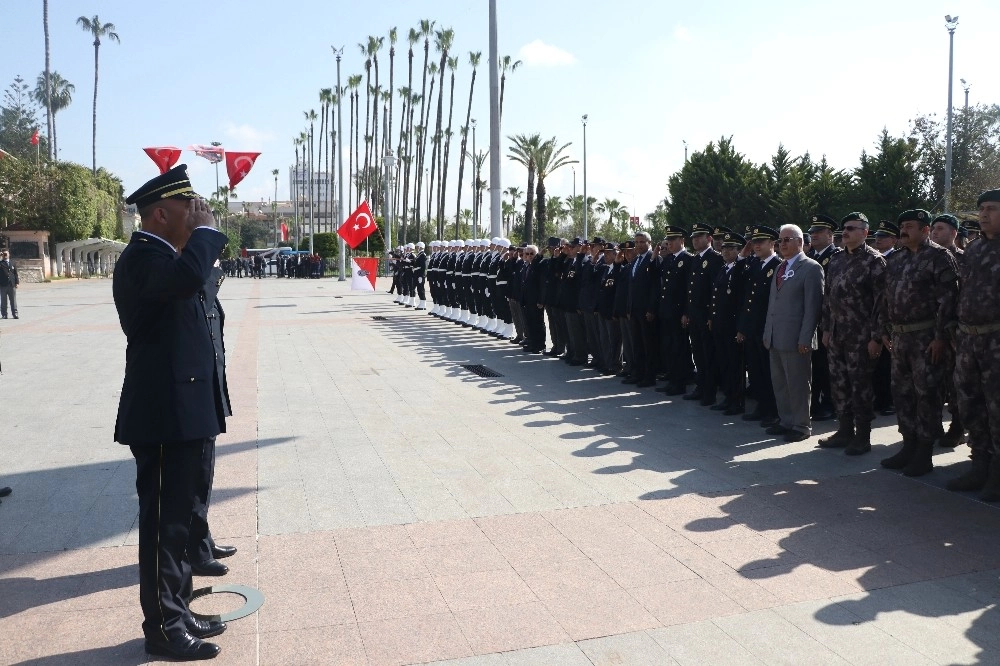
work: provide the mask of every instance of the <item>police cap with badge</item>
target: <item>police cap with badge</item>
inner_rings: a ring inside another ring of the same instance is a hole
[[[125,199],[126,204],[135,205],[140,214],[145,209],[154,204],[167,199],[196,199],[201,198],[194,190],[188,177],[186,164],[181,164],[150,180]]]
[[[811,217],[811,225],[807,233],[814,233],[826,230],[833,232],[837,231],[839,227],[836,221],[829,216],[822,214],[816,214]]]

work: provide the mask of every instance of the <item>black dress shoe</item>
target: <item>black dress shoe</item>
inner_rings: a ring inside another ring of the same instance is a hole
[[[786,435],[793,431],[779,424],[774,425],[769,427],[765,430],[766,434],[773,435]]]
[[[743,421],[759,421],[763,419],[766,415],[758,410],[754,410],[754,411],[743,415]]]
[[[648,380],[643,380],[636,383],[636,388],[644,388],[651,387],[655,386],[655,381],[651,379],[646,379]]]
[[[718,403],[710,406],[711,411],[726,411],[730,409],[729,403],[724,401],[725,402]]]
[[[707,407],[712,407],[715,403],[715,399],[714,395],[706,395],[699,401],[699,405]]]
[[[809,435],[800,431],[791,430],[784,435],[784,440],[787,442],[798,442],[803,441],[809,438]]]
[[[2,487],[4,488],[0,488],[0,498],[9,496],[12,492],[12,489],[9,487]]]
[[[551,357],[555,357],[560,355],[560,353],[556,350],[555,351],[554,349],[543,352],[545,356]]]
[[[760,426],[767,428],[780,424],[780,417],[776,416],[771,416],[760,421]]]
[[[638,378],[628,377],[621,382],[624,384],[638,384],[640,380]]]
[[[739,415],[743,414],[744,410],[744,405],[733,405],[724,411],[722,415],[728,416],[732,416]]]
[[[229,557],[233,555],[237,552],[237,548],[233,546],[225,546],[213,545],[211,549],[212,556],[217,559]]]
[[[700,391],[695,391],[684,395],[683,398],[685,400],[694,400],[701,401],[703,396]]]
[[[664,391],[666,395],[671,396],[683,395],[685,391],[685,387],[683,385],[675,384],[671,383],[666,386]]]
[[[200,639],[210,638],[222,634],[227,628],[227,624],[219,620],[201,620],[191,617],[185,621],[185,626],[188,632],[193,636]]]
[[[221,576],[226,575],[229,571],[228,567],[215,559],[212,559],[201,562],[191,562],[191,568],[192,574],[202,576]]]
[[[173,639],[154,639],[146,638],[145,643],[145,651],[149,654],[161,656],[165,656],[184,661],[205,660],[215,658],[221,651],[221,647],[215,644],[203,641],[186,632]]]

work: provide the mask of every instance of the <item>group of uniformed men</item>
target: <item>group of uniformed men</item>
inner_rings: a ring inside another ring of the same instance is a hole
[[[763,333],[780,258],[774,250],[779,233],[766,225],[749,226],[744,235],[723,227],[694,222],[689,230],[669,225],[661,242],[654,246],[645,231],[620,244],[600,238],[548,239],[544,252],[534,245],[516,247],[505,238],[431,241],[429,258],[422,242],[400,248],[394,278],[400,304],[425,309],[424,279],[434,305],[428,313],[521,345],[526,352],[561,358],[570,365],[590,367],[644,389],[666,381],[658,390],[770,428],[780,423]],[[825,276],[823,306],[812,363],[812,419],[838,418],[840,427],[818,445],[859,456],[871,450],[870,434],[876,408],[884,415],[896,413],[903,441],[900,451],[880,463],[914,477],[931,471],[934,446],[953,448],[968,439],[972,467],[946,484],[950,490],[978,490],[983,500],[1000,501],[1000,401],[989,397],[1000,379],[1000,189],[983,192],[978,201],[979,220],[961,223],[955,216],[911,209],[873,229],[864,213],[850,212],[838,222],[827,215],[812,215],[806,254],[822,266]],[[952,417],[948,433],[943,430],[942,411],[946,402]],[[755,398],[755,409],[745,414],[745,397]],[[546,350],[546,321],[552,347]]]

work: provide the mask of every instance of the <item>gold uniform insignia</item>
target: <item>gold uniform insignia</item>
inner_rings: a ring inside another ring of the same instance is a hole
[[[828,257],[823,260],[822,265],[826,266],[829,263],[830,259],[829,257]]]
[[[682,260],[678,262],[677,265],[678,268],[683,267],[684,263],[684,261]]]
[[[704,260],[702,266],[703,270],[705,268],[707,268],[708,264],[708,260]]]
[[[772,277],[774,273],[774,269],[770,269],[766,275],[767,279],[768,278]]]

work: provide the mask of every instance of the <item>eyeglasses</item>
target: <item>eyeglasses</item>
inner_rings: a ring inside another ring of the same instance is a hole
[[[783,238],[779,238],[779,243],[783,243],[782,244],[791,242],[799,239],[795,237],[781,237]]]
[[[846,226],[842,228],[844,232],[848,232],[859,231],[863,229],[863,227],[855,226]]]

